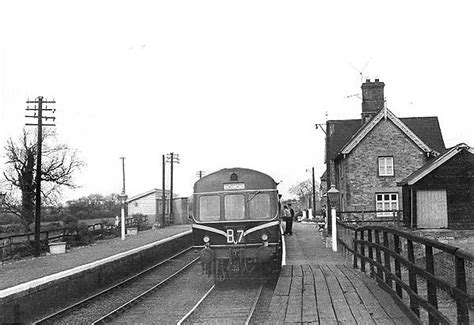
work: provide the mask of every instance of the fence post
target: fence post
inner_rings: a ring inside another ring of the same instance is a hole
[[[366,262],[365,257],[365,244],[362,242],[360,246],[361,262],[361,271],[365,273],[365,266]],[[363,229],[360,233],[361,234],[360,239],[362,241],[364,241],[365,240],[364,231]]]
[[[354,231],[353,246],[353,253],[354,251],[353,258],[353,268],[357,268],[357,242],[356,244],[358,230],[357,229]]]
[[[376,247],[376,260],[379,265],[382,265],[381,251],[379,247],[377,246]],[[375,236],[375,244],[378,245],[380,245],[380,235],[379,230],[375,230],[374,232]],[[378,266],[377,267],[377,277],[380,278],[381,281],[383,281],[383,273],[382,269]]]
[[[467,293],[466,277],[465,270],[464,259],[457,256],[455,256],[455,261],[456,283],[456,287],[465,293]],[[457,324],[469,324],[469,306],[467,301],[462,297],[456,296],[457,312]]]
[[[395,274],[397,278],[401,280],[402,275],[401,274],[401,268],[400,261],[399,261],[401,249],[400,248],[400,240],[398,235],[394,233],[393,237],[394,241],[394,250],[397,256],[395,259]],[[401,298],[403,297],[401,284],[400,286],[397,281],[395,285],[397,295]]]
[[[436,286],[432,282],[427,279],[427,293],[428,303],[437,309],[438,309],[437,295],[436,290]],[[434,263],[433,248],[425,243],[426,267],[426,271],[433,275],[434,275]],[[439,324],[436,318],[429,313],[429,324]]]
[[[375,276],[374,266],[373,261],[374,261],[373,254],[373,250],[372,246],[368,246],[368,255],[371,262],[370,263],[370,269],[371,271],[370,276],[373,277]],[[367,241],[371,244],[373,243],[372,230],[373,229],[368,229],[368,237]]]
[[[392,289],[391,267],[390,256],[385,250],[384,253],[384,265],[387,270],[388,268],[388,273],[385,272],[385,283]],[[387,231],[383,231],[383,246],[388,249],[390,249],[388,236],[388,232]]]
[[[417,288],[417,284],[416,273],[412,270],[411,266],[408,271],[409,271],[409,284],[410,288],[413,292],[417,294],[418,292]],[[414,252],[413,241],[409,239],[407,239],[408,257],[409,261],[414,264],[415,264]],[[410,296],[410,307],[413,312],[418,316],[416,317],[420,317],[419,305],[418,301]]]

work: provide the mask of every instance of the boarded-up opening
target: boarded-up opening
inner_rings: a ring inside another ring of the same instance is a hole
[[[447,201],[446,190],[419,190],[416,192],[417,208],[417,223],[419,228],[447,228],[448,224],[447,211]]]

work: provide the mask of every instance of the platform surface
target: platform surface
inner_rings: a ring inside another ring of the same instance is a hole
[[[174,225],[164,228],[140,232],[136,235],[130,235],[126,237],[126,240],[122,241],[120,237],[106,240],[101,240],[89,246],[74,248],[63,254],[41,256],[36,258],[29,258],[17,261],[8,262],[0,266],[0,292],[5,289],[24,283],[90,263],[132,250],[151,243],[191,230],[191,225]]]
[[[286,264],[282,268],[273,296],[270,308],[270,317],[269,322],[273,324],[299,324],[303,323],[320,324],[411,324],[410,320],[396,304],[390,295],[381,289],[374,280],[358,270],[352,268],[351,261],[340,254],[327,248],[321,234],[314,224],[293,223],[293,236],[285,236],[286,252]]]

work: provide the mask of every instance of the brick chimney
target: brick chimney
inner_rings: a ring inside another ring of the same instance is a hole
[[[375,79],[372,83],[369,78],[361,85],[362,93],[362,123],[364,124],[370,120],[378,111],[384,107],[384,88],[385,84],[379,81],[379,79]]]

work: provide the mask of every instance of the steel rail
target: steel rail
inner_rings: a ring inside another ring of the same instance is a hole
[[[258,302],[260,298],[261,293],[263,289],[263,284],[261,284],[257,292],[255,300],[251,308],[248,316],[245,322],[245,325],[247,325],[249,324],[252,317],[254,313]]]
[[[180,269],[157,284],[148,289],[139,295],[128,301],[99,319],[95,320],[92,324],[98,324],[103,323],[112,318],[119,313],[124,311],[139,300],[143,298],[172,279],[198,261],[199,261],[199,257],[190,262]]]
[[[190,318],[196,311],[199,307],[205,300],[214,290],[216,286],[217,285],[213,285],[196,304],[182,319],[177,322],[177,325],[181,325],[190,319]],[[262,292],[264,284],[261,284],[256,292],[254,300],[250,308],[244,324],[247,325],[249,324],[254,313]]]
[[[178,321],[177,325],[182,325],[182,323],[188,319],[195,311],[207,297],[215,288],[217,286],[214,284],[203,296],[189,312],[179,321]]]
[[[130,277],[125,279],[114,285],[105,289],[86,298],[73,304],[58,311],[43,318],[32,323],[33,324],[41,324],[52,320],[80,307],[86,303],[122,286],[129,283],[139,277],[143,275],[172,260],[179,256],[184,254],[193,248],[189,247],[174,255]]]

